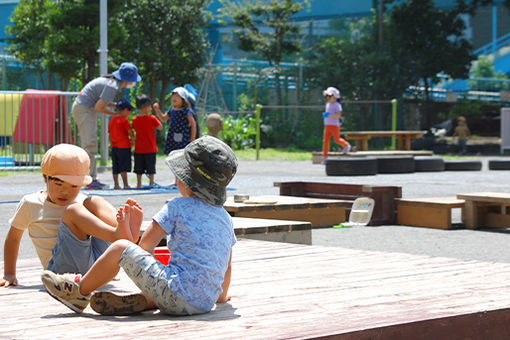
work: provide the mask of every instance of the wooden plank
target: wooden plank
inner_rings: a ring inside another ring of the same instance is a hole
[[[158,338],[162,336],[179,339],[274,339],[278,338],[395,339],[447,339],[456,338],[505,339],[510,331],[510,282],[508,278],[510,263],[492,263],[396,253],[391,253],[246,240],[240,240],[234,248],[232,281],[229,293],[233,297],[229,303],[217,305],[211,313],[187,317],[170,317],[153,310],[127,317],[101,317],[88,308],[82,315],[77,315],[50,297],[42,288],[39,277],[41,268],[37,260],[19,260],[18,275],[21,285],[15,288],[0,289],[0,334],[2,338],[69,338],[69,334],[85,338]],[[121,270],[118,280],[104,288],[127,292],[138,291]]]
[[[369,197],[375,199],[375,205],[370,225],[394,224],[396,220],[396,210],[395,199],[400,198],[402,194],[401,187],[397,186],[383,186],[355,184],[331,183],[317,182],[281,182],[273,184],[280,187],[280,195],[285,196],[295,196],[336,199],[345,203],[340,205],[346,207],[346,215],[349,215],[352,204],[354,200],[360,197]]]
[[[227,198],[224,207],[232,216],[239,217],[292,220],[299,221],[307,221],[311,223],[313,227],[325,227],[334,225],[346,221],[345,205],[344,201],[329,199],[323,199],[287,196],[260,196],[250,197],[250,200],[259,201],[274,201],[274,204],[250,204],[234,202],[232,197]]]
[[[478,202],[499,203],[510,204],[510,193],[492,192],[479,192],[477,193],[472,193],[458,194],[456,198],[467,200],[475,200]]]
[[[409,202],[399,202],[397,205],[397,223],[401,225],[447,229],[451,229],[451,209],[447,206],[434,206],[423,203],[418,205],[410,204],[406,204]]]
[[[234,212],[232,216],[239,217],[259,218],[268,219],[280,219],[287,220],[292,219],[296,221],[303,221],[310,222],[312,227],[329,227],[340,223],[346,221],[346,213],[344,207],[318,207],[320,208],[300,209],[291,209],[283,210],[279,209],[275,210],[242,210],[238,212]]]

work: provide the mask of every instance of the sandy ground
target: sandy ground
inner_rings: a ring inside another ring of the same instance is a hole
[[[279,189],[272,183],[286,181],[307,181],[383,185],[397,185],[402,187],[403,197],[419,197],[454,196],[459,193],[488,191],[499,192],[510,192],[510,171],[489,171],[487,165],[488,159],[500,159],[496,156],[477,158],[483,161],[483,171],[465,172],[449,172],[400,174],[389,174],[370,176],[336,177],[326,176],[324,166],[305,161],[240,161],[239,170],[229,187],[228,195],[241,194],[258,195],[279,194]],[[340,229],[324,228],[313,230],[312,241],[314,245],[336,246],[350,248],[409,253],[500,262],[510,262],[510,229],[492,230],[468,230],[464,229],[442,230],[402,226],[373,226]],[[0,244],[4,244],[5,237],[10,226],[8,220],[14,214],[17,203],[24,194],[33,192],[43,187],[42,177],[38,171],[33,173],[20,173],[13,176],[0,176]],[[167,199],[177,196],[177,193],[161,192],[154,190],[105,190],[101,191],[86,191],[87,194],[101,194],[116,207],[121,206],[129,196],[139,201],[144,210],[145,218],[148,219],[158,211]],[[173,176],[161,160],[157,167],[156,182],[164,187],[174,182]],[[36,258],[35,251],[26,232],[21,243],[19,258]],[[99,175],[100,181],[112,185],[113,181],[109,172],[104,172]],[[460,222],[460,211],[455,211],[454,222]],[[130,174],[130,183],[135,184],[135,176]],[[0,256],[3,261],[3,251]]]

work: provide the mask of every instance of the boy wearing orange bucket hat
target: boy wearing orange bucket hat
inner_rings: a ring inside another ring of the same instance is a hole
[[[71,269],[75,272],[86,272],[93,262],[108,246],[110,241],[123,237],[120,229],[116,228],[115,209],[101,197],[95,196],[88,197],[81,193],[79,189],[93,181],[89,174],[90,160],[85,150],[74,145],[66,144],[59,144],[49,149],[42,158],[41,171],[47,188],[24,196],[18,205],[15,214],[10,220],[11,227],[5,240],[4,251],[4,276],[0,280],[0,286],[16,286],[18,282],[16,275],[16,263],[22,235],[27,229],[43,267],[59,272],[65,272]],[[131,206],[137,204],[135,201],[130,202]],[[119,235],[114,239],[110,235]]]
[[[45,270],[41,278],[47,290],[51,295],[79,314],[90,304],[95,311],[104,315],[126,315],[157,307],[163,313],[171,315],[191,315],[209,312],[215,303],[229,301],[228,290],[230,284],[232,247],[236,242],[231,218],[223,207],[226,197],[226,187],[237,171],[237,159],[230,147],[215,137],[205,135],[187,145],[184,149],[172,151],[166,161],[177,180],[177,186],[182,196],[169,201],[153,218],[152,222],[144,233],[138,245],[125,240],[120,240],[113,243],[80,280],[76,280],[76,276],[67,274],[57,275]],[[93,292],[115,277],[121,266],[142,292],[124,297],[110,292]],[[164,236],[167,236],[167,247],[172,254],[167,267],[156,260],[152,254],[155,247]],[[129,212],[118,216],[119,224],[132,222]]]

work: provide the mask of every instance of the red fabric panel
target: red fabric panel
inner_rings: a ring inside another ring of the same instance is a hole
[[[47,145],[53,145],[64,142],[69,143],[73,143],[69,125],[67,123],[65,101],[64,97],[54,93],[60,91],[48,91],[32,90],[26,90],[35,93],[24,94],[20,107],[20,110],[13,137],[14,141]]]

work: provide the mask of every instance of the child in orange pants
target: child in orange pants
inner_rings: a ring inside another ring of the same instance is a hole
[[[326,105],[326,112],[323,113],[324,121],[323,146],[323,155],[322,164],[325,164],[327,159],[329,148],[329,143],[332,136],[334,141],[334,142],[342,146],[344,154],[348,153],[351,148],[350,144],[345,140],[340,137],[340,120],[342,112],[342,106],[338,101],[340,97],[340,91],[333,87],[329,87],[322,92],[327,102]]]

